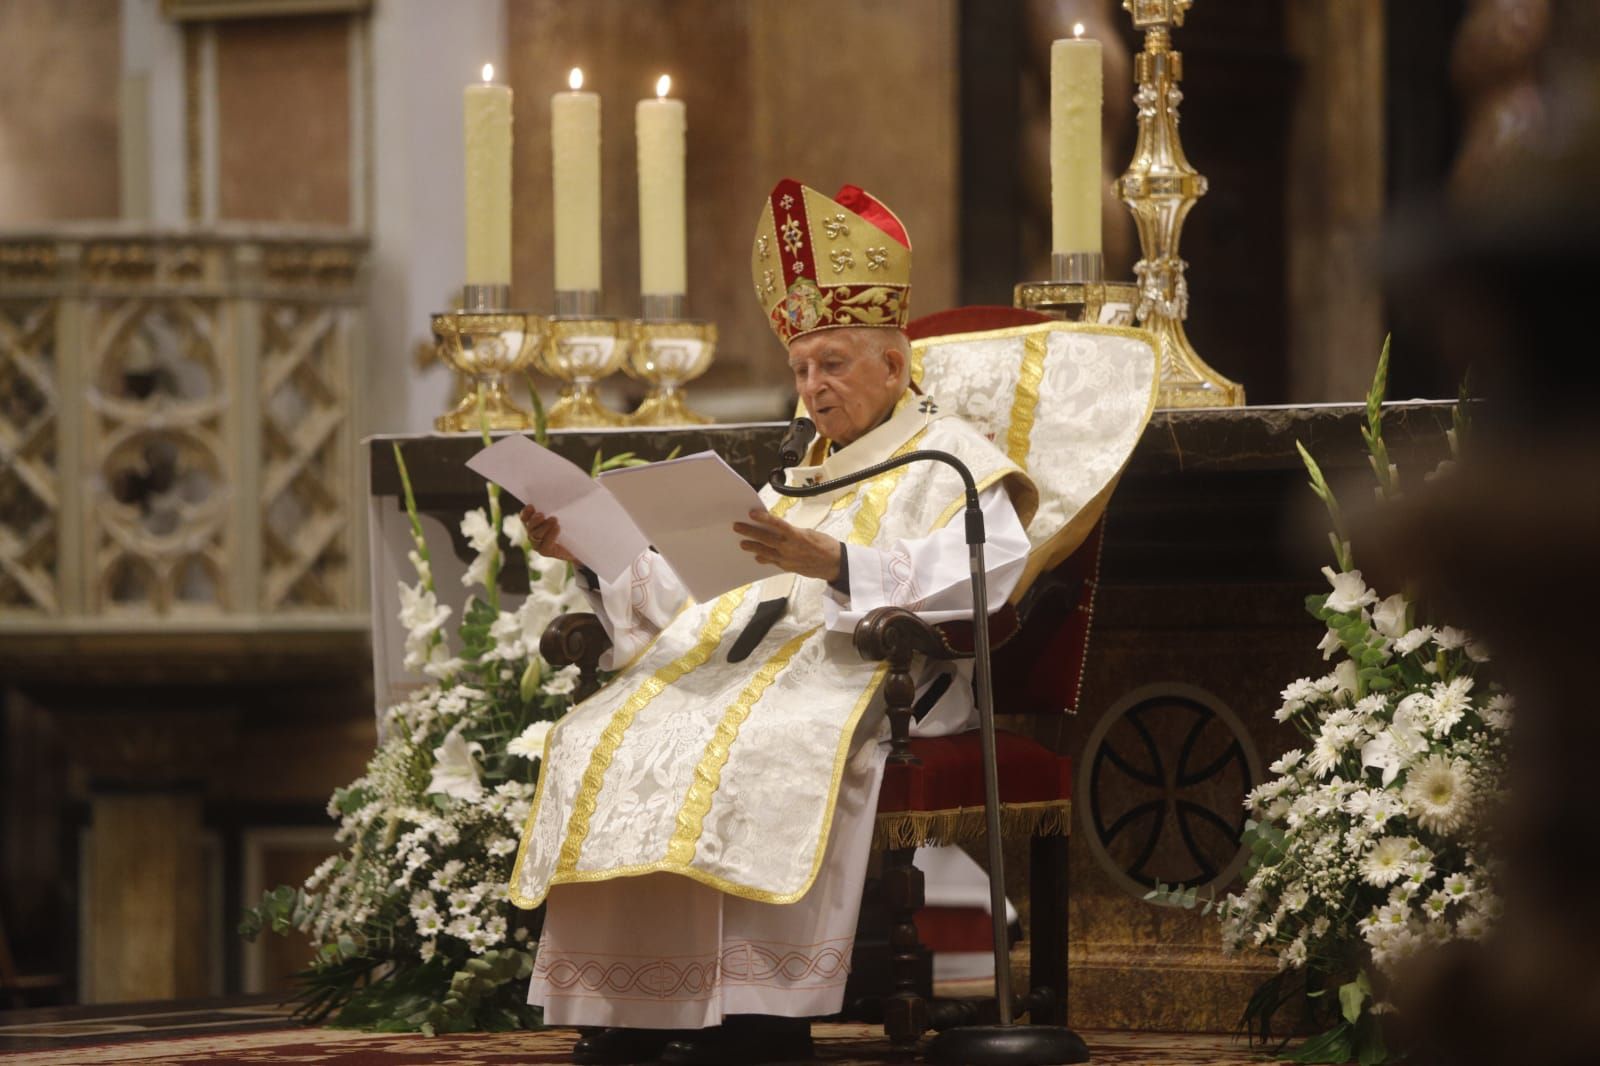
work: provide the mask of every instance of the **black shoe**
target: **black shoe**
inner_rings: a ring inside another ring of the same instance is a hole
[[[748,1066],[765,1063],[809,1062],[815,1057],[808,1019],[753,1015],[730,1016],[724,1025],[699,1031],[689,1036],[680,1036],[666,1045],[659,1060],[666,1066]]]
[[[653,1063],[659,1060],[667,1044],[676,1036],[682,1036],[683,1030],[668,1030],[625,1028],[605,1028],[588,1032],[576,1042],[572,1050],[572,1062],[584,1066],[623,1066],[636,1063]]]

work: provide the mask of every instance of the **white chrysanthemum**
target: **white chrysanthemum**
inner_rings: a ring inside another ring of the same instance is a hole
[[[1304,753],[1297,748],[1285,752],[1268,767],[1273,774],[1281,775],[1289,773],[1304,759]]]
[[[1433,639],[1436,631],[1433,626],[1422,626],[1410,630],[1395,640],[1394,649],[1398,654],[1411,654]]]
[[[1429,722],[1430,729],[1435,737],[1444,737],[1464,716],[1471,707],[1470,693],[1474,683],[1471,677],[1460,676],[1447,682],[1437,683],[1433,686]]]
[[[1446,626],[1440,628],[1433,638],[1437,646],[1442,650],[1449,651],[1464,648],[1471,639],[1470,634],[1454,627]]]
[[[1482,712],[1483,719],[1490,727],[1503,732],[1511,727],[1514,702],[1511,696],[1502,693],[1492,697]]]
[[[1338,764],[1341,748],[1333,742],[1339,738],[1325,732],[1319,736],[1306,761],[1307,768],[1318,778],[1326,777]]]
[[[444,865],[429,881],[429,887],[436,891],[447,891],[463,870],[462,860],[450,859]]]
[[[1322,570],[1333,589],[1326,602],[1328,610],[1344,613],[1354,611],[1377,601],[1376,593],[1368,589],[1359,570],[1337,573],[1325,565]]]
[[[436,939],[429,938],[421,942],[418,949],[419,959],[425,963],[429,961],[435,956],[437,949]]]
[[[1394,639],[1400,638],[1405,632],[1409,606],[1403,594],[1395,594],[1385,599],[1372,608],[1371,616],[1374,628],[1383,636]]]
[[[1473,909],[1461,915],[1458,919],[1455,926],[1455,932],[1457,936],[1470,940],[1479,940],[1486,936],[1489,930],[1489,921],[1484,914]]]
[[[491,857],[502,857],[516,851],[518,846],[517,840],[508,836],[501,836],[493,839],[489,844],[486,850]]]
[[[1370,720],[1388,707],[1388,697],[1381,693],[1373,693],[1362,698],[1354,704],[1353,709],[1357,721],[1365,727],[1370,724]]]
[[[1471,878],[1463,873],[1456,873],[1446,877],[1442,891],[1452,902],[1458,902],[1469,898],[1474,894],[1475,886]]]
[[[1275,714],[1276,721],[1283,722],[1303,710],[1308,703],[1321,697],[1310,678],[1301,678],[1286,686],[1280,694],[1283,703]]]
[[[1442,891],[1435,891],[1423,901],[1421,909],[1423,915],[1431,921],[1442,921],[1452,900]]]
[[[1410,770],[1402,795],[1412,816],[1420,826],[1435,832],[1448,833],[1458,828],[1466,815],[1471,800],[1472,786],[1464,764],[1441,755],[1434,755],[1422,761]]]
[[[1415,841],[1408,837],[1387,837],[1380,840],[1376,846],[1362,858],[1359,871],[1366,882],[1377,887],[1388,886],[1403,877],[1410,863],[1410,858]]]
[[[1298,969],[1305,965],[1308,953],[1304,935],[1303,934],[1293,941],[1279,956],[1279,969]]]
[[[551,673],[541,686],[542,691],[554,695],[569,695],[574,691],[580,674],[579,668],[575,665],[569,665]]]
[[[530,760],[540,759],[543,754],[547,735],[552,727],[552,722],[540,721],[531,724],[516,738],[507,745],[507,753]]]

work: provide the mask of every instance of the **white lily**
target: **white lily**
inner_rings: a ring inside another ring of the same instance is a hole
[[[475,756],[482,755],[482,745],[477,742],[467,742],[457,728],[447,734],[442,744],[434,750],[435,764],[427,791],[473,802],[483,794]]]

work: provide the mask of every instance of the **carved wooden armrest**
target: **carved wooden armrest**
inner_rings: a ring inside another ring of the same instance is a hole
[[[569,613],[558,616],[547,625],[540,638],[540,655],[555,667],[579,666],[579,680],[574,692],[574,701],[582,701],[599,688],[599,659],[613,645],[599,616],[592,613]]]
[[[965,656],[948,642],[944,633],[905,608],[886,606],[873,609],[864,616],[854,629],[853,640],[857,650],[867,661],[886,661],[890,668],[883,688],[892,732],[889,759],[891,763],[915,764],[918,760],[909,750],[909,732],[916,693],[914,680],[910,671],[913,657],[918,653],[942,660]]]

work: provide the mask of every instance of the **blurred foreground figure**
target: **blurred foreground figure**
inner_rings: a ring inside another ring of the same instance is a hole
[[[1600,237],[1600,5],[1578,0],[1553,6],[1552,47],[1543,76],[1541,127],[1536,150],[1474,183],[1473,195],[1419,224],[1397,226],[1388,263],[1390,305],[1399,327],[1434,351],[1413,353],[1472,369],[1472,391],[1483,398],[1460,467],[1369,522],[1358,538],[1372,581],[1391,588],[1409,580],[1439,614],[1459,620],[1490,646],[1503,682],[1517,698],[1509,797],[1497,828],[1506,912],[1489,939],[1424,956],[1397,989],[1402,1024],[1429,1066],[1594,1063],[1600,1050],[1600,915],[1591,872],[1600,856],[1600,820],[1594,816],[1593,785],[1600,767],[1600,712],[1595,699],[1595,619],[1600,589],[1600,375],[1585,325],[1597,293],[1592,282]]]

